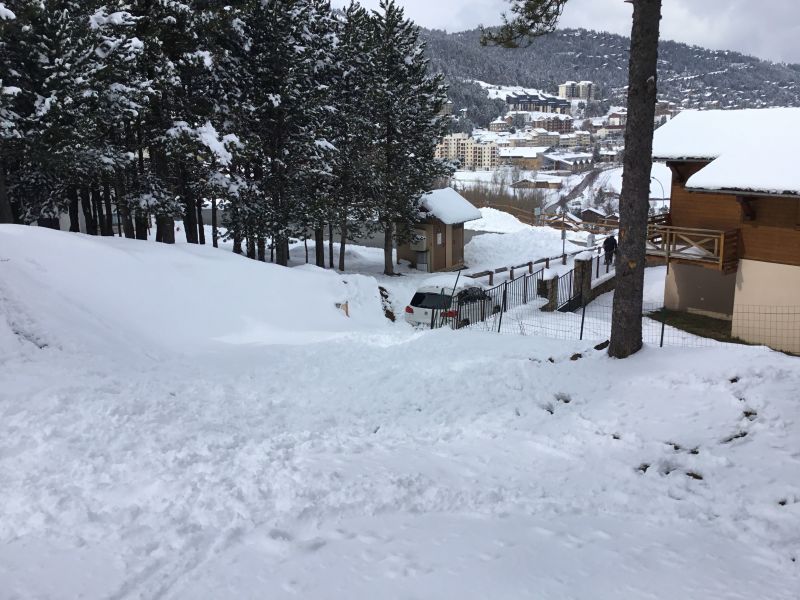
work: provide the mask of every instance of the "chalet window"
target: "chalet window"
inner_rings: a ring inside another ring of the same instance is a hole
[[[437,232],[436,237],[436,241],[437,245],[441,246],[444,244],[443,239],[443,235],[441,232]]]

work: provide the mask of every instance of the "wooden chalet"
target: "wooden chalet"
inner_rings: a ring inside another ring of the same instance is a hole
[[[800,132],[800,107],[720,111],[685,111],[656,131],[654,142],[654,158],[666,161],[672,173],[671,211],[650,221],[648,254],[665,258],[669,264],[665,290],[665,306],[670,309],[693,312],[732,320],[732,335],[746,341],[800,354],[800,172],[796,164],[797,137]],[[755,147],[770,154],[772,160],[755,162],[753,157]]]
[[[464,223],[481,218],[481,212],[451,187],[425,193],[421,199],[420,219],[414,231],[415,235],[413,239],[399,246],[397,250],[397,260],[407,260],[413,268],[429,272],[447,271],[459,268],[464,265]]]

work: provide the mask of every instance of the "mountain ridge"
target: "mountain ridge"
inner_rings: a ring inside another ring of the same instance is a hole
[[[451,33],[433,29],[421,29],[432,69],[445,75],[454,92],[456,108],[476,109],[475,99],[465,102],[461,96],[474,96],[475,91],[463,89],[473,79],[500,85],[515,85],[539,89],[555,94],[559,83],[569,80],[590,80],[598,84],[603,99],[609,104],[624,105],[628,70],[629,38],[616,34],[583,29],[560,29],[549,35],[534,39],[529,46],[513,50],[480,46],[480,29]],[[663,39],[659,46],[659,99],[673,102],[684,108],[753,108],[777,106],[800,106],[800,64],[771,62],[730,50],[713,50]],[[477,114],[476,124],[487,115]],[[487,104],[482,110],[488,114],[492,112]]]

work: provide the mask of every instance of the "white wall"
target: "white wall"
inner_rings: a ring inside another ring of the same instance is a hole
[[[773,348],[800,354],[800,267],[749,260],[741,260],[736,279],[732,335],[748,342],[768,345]]]

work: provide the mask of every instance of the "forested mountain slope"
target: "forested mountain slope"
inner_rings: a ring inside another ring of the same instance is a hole
[[[476,30],[449,34],[438,30],[423,31],[433,68],[445,74],[451,83],[475,79],[498,84],[527,86],[556,94],[558,84],[568,80],[590,80],[600,85],[602,96],[613,104],[623,104],[627,73],[629,39],[618,35],[581,29],[565,29],[537,39],[528,47],[514,50],[479,46],[480,31]],[[670,41],[662,41],[660,47],[659,97],[689,108],[741,108],[771,106],[800,106],[800,65],[772,63],[731,51],[716,51]],[[463,91],[455,90],[455,96],[464,95]],[[455,97],[456,108],[462,108]]]

